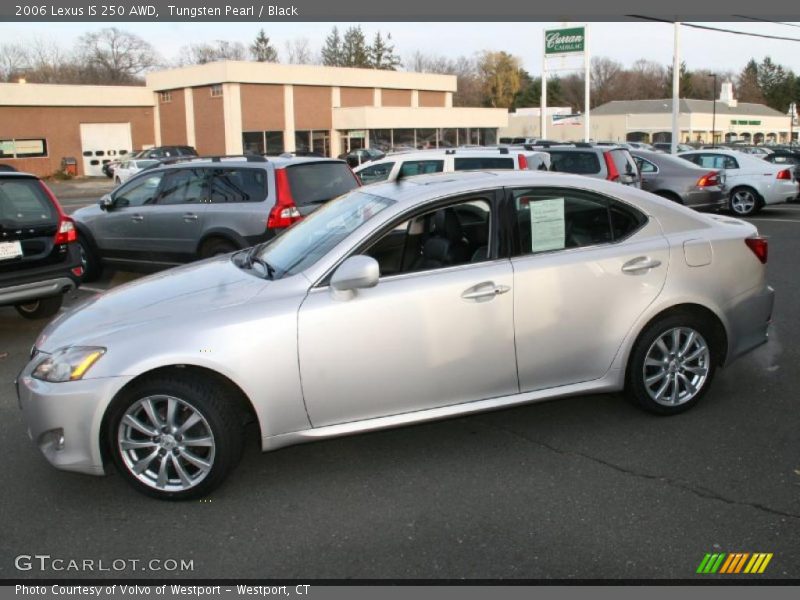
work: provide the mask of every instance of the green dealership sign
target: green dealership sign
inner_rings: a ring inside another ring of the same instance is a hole
[[[550,55],[576,53],[580,53],[584,52],[585,46],[585,27],[570,28],[549,30],[545,30],[545,55]]]

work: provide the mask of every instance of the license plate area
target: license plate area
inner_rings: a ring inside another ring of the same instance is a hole
[[[20,241],[13,241],[11,242],[0,242],[0,261],[5,260],[9,260],[23,256],[22,246]]]

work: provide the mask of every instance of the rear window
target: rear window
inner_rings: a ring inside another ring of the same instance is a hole
[[[211,169],[209,186],[211,203],[224,203],[257,202],[263,201],[267,195],[266,171],[262,169],[250,169],[232,168],[230,169]]]
[[[551,158],[551,170],[576,174],[595,174],[600,173],[601,169],[599,159],[596,153],[592,152],[570,152],[549,150]]]
[[[456,157],[454,161],[454,170],[458,171],[465,170],[494,169],[514,169],[514,159],[509,157],[464,157],[460,158]]]
[[[311,162],[287,167],[286,169],[293,198],[297,206],[324,203],[345,193],[359,186],[358,182],[345,162]]]
[[[52,223],[57,221],[58,216],[55,208],[45,193],[38,181],[34,179],[0,179],[0,228],[6,229],[24,226],[33,226]]]

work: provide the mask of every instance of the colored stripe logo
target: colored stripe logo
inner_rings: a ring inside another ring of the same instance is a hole
[[[762,574],[773,557],[773,553],[706,553],[695,573],[702,574]]]

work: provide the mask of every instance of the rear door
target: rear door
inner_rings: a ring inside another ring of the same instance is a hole
[[[62,251],[54,246],[54,240],[59,220],[58,212],[44,191],[39,181],[34,177],[0,177],[0,281],[6,276],[12,276],[21,270],[54,264],[63,261],[66,256],[66,250]]]
[[[610,197],[575,188],[529,187],[509,189],[508,196],[516,232],[512,262],[514,273],[514,315],[520,391],[531,391],[594,380],[602,377],[609,369],[623,340],[638,317],[657,298],[665,282],[669,256],[669,246],[658,225],[634,207]]]
[[[203,237],[217,233],[228,236],[232,232],[247,238],[264,235],[269,211],[265,200],[269,196],[267,170],[261,167],[236,167],[207,168],[209,192],[209,201],[204,210]]]
[[[206,177],[207,170],[200,168],[182,168],[165,170],[156,200],[156,208],[149,217],[149,224],[147,230],[148,243],[153,261],[171,263],[188,261],[195,257],[203,227],[208,198],[208,191]]]

